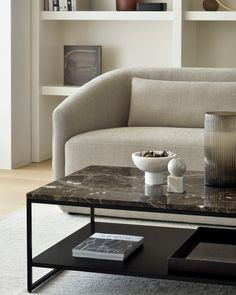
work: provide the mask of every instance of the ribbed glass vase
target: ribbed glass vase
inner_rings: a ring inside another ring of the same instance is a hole
[[[218,187],[236,187],[236,112],[212,112],[205,114],[205,132],[204,136],[205,144],[205,185],[209,186]]]

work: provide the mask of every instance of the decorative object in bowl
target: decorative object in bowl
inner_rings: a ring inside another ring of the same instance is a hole
[[[160,185],[164,183],[164,177],[163,172],[167,171],[167,167],[170,160],[175,158],[176,156],[175,154],[170,151],[166,152],[158,151],[153,151],[151,152],[147,151],[143,152],[142,151],[140,152],[136,152],[132,153],[132,159],[136,167],[141,170],[145,172],[145,184],[150,185]],[[149,153],[148,155],[146,154]]]

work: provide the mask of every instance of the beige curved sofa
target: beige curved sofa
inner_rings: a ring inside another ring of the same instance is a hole
[[[175,116],[172,116],[171,122],[165,122],[166,126],[132,126],[128,126],[131,99],[132,81],[133,77],[152,80],[182,81],[236,82],[236,69],[217,69],[185,68],[178,69],[172,68],[134,68],[117,70],[103,74],[85,85],[75,94],[63,101],[55,110],[53,114],[53,176],[55,180],[89,165],[106,165],[133,166],[130,155],[134,151],[146,148],[170,149],[186,161],[189,170],[203,170],[204,157],[203,148],[203,119],[200,127],[192,126],[185,121],[184,126],[175,126]],[[168,214],[152,214],[120,211],[115,213],[110,210],[97,210],[101,214],[135,218],[177,220],[185,222],[204,222],[219,223],[218,219],[181,216],[172,216]],[[178,99],[173,99],[171,106],[179,116],[186,105],[179,105]],[[62,207],[66,211],[73,212],[78,210],[73,207]],[[84,209],[79,209],[79,212],[88,212]],[[229,224],[228,219],[223,222]],[[194,111],[190,116],[195,116]],[[211,97],[205,97],[209,101]],[[221,105],[217,107],[221,110]],[[222,98],[222,107],[224,103]]]

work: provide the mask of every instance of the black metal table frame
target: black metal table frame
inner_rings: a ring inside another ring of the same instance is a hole
[[[223,213],[219,214],[215,212],[188,211],[175,209],[150,208],[144,208],[140,207],[110,205],[94,204],[89,204],[70,202],[70,203],[62,201],[35,200],[33,199],[27,198],[26,216],[27,228],[27,289],[30,294],[34,289],[35,289],[55,275],[60,272],[64,270],[64,268],[59,269],[54,269],[33,283],[33,267],[32,259],[33,261],[32,252],[32,205],[33,203],[53,205],[63,205],[75,207],[85,207],[90,208],[90,223],[93,224],[95,223],[95,209],[98,208],[108,209],[123,210],[128,210],[146,212],[167,213],[174,214],[206,216],[213,217],[219,217],[236,218],[236,213],[231,214]],[[173,223],[178,223],[177,221]]]
[[[27,223],[27,289],[29,293],[30,293],[39,286],[45,282],[56,274],[63,270],[59,269],[54,269],[39,279],[37,281],[33,282],[33,271],[32,258],[33,260],[32,253],[32,203],[36,203],[52,205],[67,205],[68,207],[68,204],[61,202],[38,201],[34,201],[27,199],[26,217]],[[95,221],[95,209],[94,207],[90,207],[90,221],[92,225]],[[75,206],[79,206],[77,205],[72,205]],[[89,207],[87,206],[82,206],[85,207]]]

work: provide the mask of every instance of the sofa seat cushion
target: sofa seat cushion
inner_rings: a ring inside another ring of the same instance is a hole
[[[160,127],[123,127],[121,128],[115,128],[92,131],[77,135],[68,140],[65,147],[65,156],[66,162],[65,171],[66,175],[90,165],[106,165],[129,166],[134,166],[131,157],[131,153],[143,149],[170,150],[186,161],[188,170],[203,171],[204,157],[204,130],[199,128],[182,128]]]

